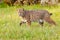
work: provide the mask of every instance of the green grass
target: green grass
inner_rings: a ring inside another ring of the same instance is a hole
[[[3,40],[60,40],[60,6],[54,6],[48,7],[50,6],[45,7],[47,6],[43,7],[39,5],[35,5],[29,6],[24,5],[26,6],[20,6],[22,7],[17,6],[13,6],[9,7],[10,6],[5,7],[1,7],[0,10],[0,39]],[[26,26],[28,25],[24,24],[21,26],[19,25],[20,21],[20,19],[18,15],[17,10],[19,8],[23,8],[27,10],[34,10],[43,9],[47,10],[52,13],[54,14],[50,17],[56,22],[57,26],[51,25],[45,22],[44,27],[42,27],[37,23],[33,22],[31,26],[32,27],[28,27]]]

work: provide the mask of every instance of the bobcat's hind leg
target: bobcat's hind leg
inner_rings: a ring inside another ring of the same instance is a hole
[[[40,18],[39,23],[42,27],[44,23],[44,21],[45,20],[41,19]]]

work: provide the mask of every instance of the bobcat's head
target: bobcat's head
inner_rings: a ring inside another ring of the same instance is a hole
[[[18,11],[19,16],[23,17],[24,15],[24,9],[22,8],[21,7]]]

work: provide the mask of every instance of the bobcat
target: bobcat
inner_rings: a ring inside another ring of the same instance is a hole
[[[31,25],[31,22],[39,22],[40,25],[43,26],[44,22],[45,21],[51,24],[56,25],[56,23],[49,17],[53,14],[51,13],[50,13],[46,10],[25,10],[21,8],[18,10],[18,12],[19,16],[23,18],[23,19],[20,23],[21,26],[22,24],[27,22],[28,25]]]

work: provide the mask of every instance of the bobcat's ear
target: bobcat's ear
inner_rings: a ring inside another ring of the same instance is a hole
[[[52,15],[52,13],[49,14]]]

